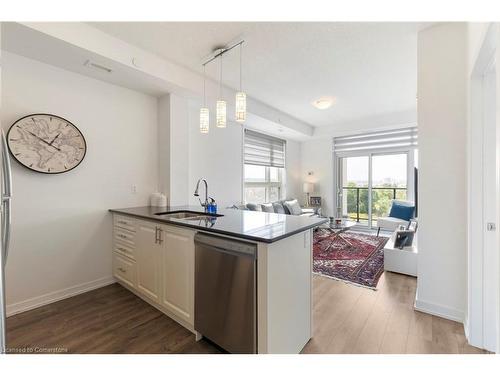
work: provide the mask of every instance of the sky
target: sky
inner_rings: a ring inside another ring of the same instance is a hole
[[[394,154],[390,155],[375,155],[372,159],[372,179],[375,184],[378,182],[382,182],[386,179],[389,179],[397,181],[406,181],[407,177],[407,167],[406,154]],[[363,156],[361,157],[351,157],[347,158],[347,165],[346,169],[347,175],[347,181],[351,181],[358,182],[363,181],[368,182],[368,156]]]

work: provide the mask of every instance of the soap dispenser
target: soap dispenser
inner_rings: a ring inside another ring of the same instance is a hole
[[[209,197],[209,202],[207,206],[207,213],[212,214],[216,214],[217,212],[217,205],[215,200],[211,197]]]

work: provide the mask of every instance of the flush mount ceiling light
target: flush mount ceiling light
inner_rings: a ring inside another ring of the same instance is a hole
[[[209,129],[209,110],[206,104],[205,81],[206,81],[205,70],[206,65],[218,58],[220,59],[219,78],[219,92],[218,99],[216,103],[216,126],[220,128],[225,128],[227,121],[227,102],[223,99],[222,82],[223,77],[222,72],[222,59],[223,55],[238,46],[240,47],[240,85],[239,90],[236,94],[235,99],[235,120],[240,123],[246,122],[246,95],[242,90],[242,45],[245,41],[240,39],[240,41],[225,47],[215,49],[210,57],[209,56],[203,64],[202,62],[204,75],[204,97],[203,106],[200,110],[200,133],[208,133]]]
[[[334,103],[335,102],[335,98],[331,97],[322,97],[310,103],[316,108],[322,110],[330,108]]]

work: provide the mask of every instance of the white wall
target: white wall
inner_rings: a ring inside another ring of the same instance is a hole
[[[302,185],[304,181],[302,177],[302,166],[301,162],[302,156],[302,144],[298,142],[290,140],[287,140],[286,147],[286,193],[287,197],[297,198],[301,203],[305,196],[302,189]]]
[[[158,142],[157,140],[158,148],[158,175],[159,181],[158,183],[159,191],[165,194],[169,203],[170,199],[170,151],[169,147],[163,147],[170,144],[170,95],[166,94],[158,98]]]
[[[189,113],[188,100],[179,96],[174,94],[170,94],[170,145],[168,146],[170,150],[170,203],[173,205],[184,205],[188,203],[190,194],[189,179]]]
[[[160,191],[166,194],[170,205],[175,206],[188,205],[189,177],[189,104],[187,99],[174,94],[167,94],[160,97],[158,101],[158,137],[159,159],[159,181]]]
[[[322,200],[322,211],[323,215],[330,216],[334,216],[334,199],[333,174],[333,164],[332,141],[331,136],[326,138],[313,140],[302,143],[301,157],[302,161],[301,170],[302,180],[315,183],[315,195],[321,196]],[[314,174],[308,175],[309,171]]]
[[[199,107],[193,102],[190,107],[189,116],[189,175],[188,194],[189,204],[199,205],[198,198],[193,196],[197,180],[204,177],[208,183],[209,195],[215,199],[220,207],[225,207],[241,201],[242,189],[242,145],[243,129],[241,125],[234,122],[228,122],[226,129],[216,128],[213,116],[211,116],[210,130],[208,134],[202,134],[199,130]],[[204,186],[200,191],[200,198],[204,200]]]
[[[75,170],[59,175],[46,175],[32,172],[13,161],[13,219],[11,249],[7,267],[7,300],[10,310],[24,308],[74,291],[111,281],[111,216],[107,209],[148,204],[148,195],[157,189],[158,180],[157,135],[157,102],[156,98],[66,71],[12,54],[3,53],[2,106],[1,120],[5,130],[18,118],[31,113],[43,112],[56,114],[73,122],[84,133],[88,148],[86,158]],[[137,194],[132,193],[131,185],[137,185]]]
[[[199,130],[199,105],[192,101],[189,113],[189,182],[188,186],[189,204],[199,205],[199,201],[193,194],[198,178],[206,178],[209,186],[209,195],[215,199],[220,207],[225,207],[242,202],[243,184],[243,169],[242,165],[243,149],[243,139],[244,131],[242,126],[235,122],[228,122],[226,129],[220,129],[215,126],[213,115],[211,119],[210,130],[208,134],[201,134]],[[300,166],[301,144],[287,139],[286,153],[287,179],[286,183],[287,197],[302,197],[300,173]],[[200,194],[204,194],[203,188]]]
[[[466,217],[467,213],[466,176],[466,124],[467,120],[466,85],[466,23],[454,23],[434,26],[420,32],[418,38],[418,113],[419,135],[419,243],[417,308],[431,313],[460,321],[463,321],[466,304]]]

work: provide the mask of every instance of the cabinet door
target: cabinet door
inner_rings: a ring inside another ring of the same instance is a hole
[[[194,231],[184,230],[168,226],[162,226],[162,237],[164,240],[164,245],[162,249],[162,257],[161,261],[162,267],[162,295],[161,304],[175,314],[189,323],[194,324]]]
[[[160,225],[153,222],[149,222],[141,220],[137,222],[136,244],[137,280],[137,286],[138,290],[154,301],[159,301],[159,274],[160,270],[159,263],[162,245],[159,236]]]

